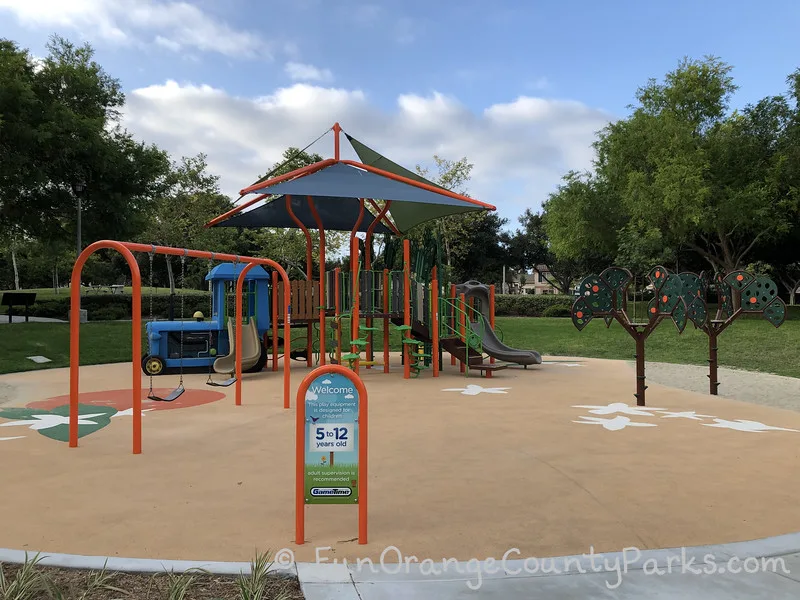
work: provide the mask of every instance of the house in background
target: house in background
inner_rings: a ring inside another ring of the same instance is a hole
[[[539,272],[535,271],[528,273],[522,273],[512,272],[507,274],[506,285],[508,289],[507,293],[512,294],[543,294],[547,295],[558,294],[557,289],[548,282],[545,277],[549,272],[548,268],[544,265],[538,265],[537,268]]]

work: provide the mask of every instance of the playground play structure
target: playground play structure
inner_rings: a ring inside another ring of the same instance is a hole
[[[357,375],[361,367],[381,366],[389,373],[390,334],[395,333],[400,337],[404,378],[409,379],[431,366],[434,378],[439,375],[443,350],[450,352],[452,366],[459,362],[462,374],[476,369],[486,376],[512,365],[541,364],[539,353],[508,348],[494,330],[494,287],[471,281],[458,285],[447,281],[438,240],[429,235],[412,255],[408,231],[423,223],[452,214],[489,210],[495,207],[444,189],[384,157],[345,133],[362,162],[340,159],[340,126],[332,126],[336,156],[268,180],[269,174],[240,193],[258,195],[209,222],[206,227],[294,227],[302,230],[306,241],[306,279],[291,281],[279,263],[269,259],[107,240],[92,243],[78,256],[72,274],[70,325],[70,447],[78,446],[80,280],[82,269],[89,256],[100,249],[116,249],[130,266],[133,292],[132,343],[133,453],[141,453],[141,368],[150,378],[149,400],[168,403],[182,396],[184,368],[207,367],[209,386],[235,386],[235,403],[241,404],[242,372],[260,371],[267,362],[267,349],[271,345],[272,371],[278,371],[279,347],[283,345],[284,408],[290,408],[290,358],[304,354],[309,367],[316,353],[318,365],[346,363]],[[141,360],[141,274],[133,252],[148,252],[152,285],[152,260],[157,253],[181,257],[181,287],[188,257],[209,260],[207,280],[211,287],[209,321],[186,321],[182,296],[180,321],[158,322],[151,320],[147,325],[147,353]],[[325,271],[325,231],[350,231],[349,270]],[[153,377],[177,369],[181,375],[176,389],[161,397],[153,392]],[[384,234],[383,269],[373,269],[373,235]],[[291,350],[291,328],[305,328],[306,348],[300,354]],[[311,229],[319,231],[319,267],[315,274]],[[375,332],[383,333],[383,362],[375,361]],[[230,375],[226,380],[215,381],[211,371]],[[366,233],[363,242],[356,233]]]
[[[579,297],[572,306],[572,320],[578,330],[582,330],[595,317],[602,317],[608,328],[615,319],[634,338],[636,346],[634,357],[636,361],[636,393],[637,405],[645,407],[645,341],[663,320],[672,319],[680,335],[684,330],[689,320],[709,337],[709,377],[710,394],[716,395],[718,390],[718,337],[738,318],[745,315],[760,315],[777,328],[784,322],[786,315],[785,303],[778,295],[778,288],[770,278],[741,271],[734,271],[727,274],[717,274],[712,281],[705,272],[698,274],[690,272],[672,273],[662,266],[655,266],[647,276],[654,289],[654,296],[647,306],[647,322],[638,322],[628,314],[627,296],[632,277],[629,270],[618,267],[609,267],[600,274],[585,277],[579,285]],[[717,311],[713,318],[709,318],[707,295],[712,288],[716,295]]]

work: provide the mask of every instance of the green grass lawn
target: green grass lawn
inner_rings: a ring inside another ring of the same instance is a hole
[[[498,317],[497,322],[506,344],[523,349],[532,349],[546,355],[577,356],[633,360],[634,341],[616,322],[607,330],[602,320],[593,321],[580,333],[567,318],[522,318]],[[719,354],[720,366],[762,371],[800,378],[800,320],[787,320],[778,330],[762,319],[740,319],[728,328],[719,339]],[[69,326],[65,323],[19,323],[0,325],[0,373],[69,366]],[[708,338],[690,325],[680,336],[670,320],[661,323],[648,340],[646,359],[652,361],[706,365]],[[92,322],[81,325],[81,365],[130,361],[131,330],[129,322]],[[296,328],[292,333],[294,348],[305,346],[305,331]],[[53,361],[40,366],[25,357],[42,354]],[[400,334],[392,329],[390,349],[400,350]],[[382,350],[382,335],[377,331],[374,340],[376,354]]]

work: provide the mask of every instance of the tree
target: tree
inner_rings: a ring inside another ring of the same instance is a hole
[[[685,60],[660,83],[652,80],[637,92],[638,104],[631,117],[608,126],[597,141],[597,176],[609,189],[610,209],[624,216],[625,224],[615,231],[626,239],[630,255],[632,242],[641,241],[639,249],[650,246],[651,252],[674,256],[680,246],[685,245],[701,255],[714,270],[730,271],[742,266],[761,239],[777,239],[787,231],[798,204],[782,184],[784,156],[780,144],[792,114],[785,97],[767,98],[738,112],[727,114],[730,98],[737,88],[730,75],[731,67],[713,56],[702,61]]]
[[[495,213],[480,211],[446,216],[417,226],[408,235],[409,239],[419,244],[423,243],[429,231],[438,236],[442,244],[445,265],[452,280],[478,279],[485,281],[498,281],[501,277],[505,255],[501,240],[501,230],[507,221]],[[436,175],[431,175],[427,169],[417,165],[416,170],[419,175],[446,189],[465,196],[469,196],[467,188],[473,166],[466,157],[453,161],[434,154],[433,159],[436,166]]]
[[[205,228],[205,223],[234,207],[232,201],[220,192],[218,176],[208,173],[205,154],[199,154],[193,157],[184,157],[178,162],[173,164],[165,182],[165,193],[157,200],[146,229],[141,234],[141,242],[156,245],[205,249],[214,249],[219,252],[230,251],[235,244],[235,231],[224,228]],[[191,287],[197,287],[206,273],[206,265],[198,266],[196,260],[190,269]],[[173,256],[165,255],[168,280],[171,292],[175,294],[175,279],[173,271]]]
[[[22,243],[35,239],[74,240],[77,208],[74,190],[78,182],[86,182],[82,213],[87,238],[130,236],[140,227],[148,212],[152,200],[159,190],[169,166],[168,155],[155,147],[138,142],[118,125],[119,111],[125,102],[120,83],[108,75],[93,59],[93,50],[88,44],[78,47],[55,35],[48,44],[48,56],[36,66],[30,54],[9,40],[0,40],[0,185],[0,232],[10,233]]]
[[[563,294],[570,295],[575,280],[592,268],[591,261],[585,253],[578,259],[569,258],[559,259],[552,250],[544,225],[544,218],[542,213],[534,213],[529,207],[518,219],[523,229],[517,229],[514,234],[508,237],[507,246],[509,254],[514,262],[514,266],[524,272],[531,270]],[[524,285],[521,277],[520,282]]]

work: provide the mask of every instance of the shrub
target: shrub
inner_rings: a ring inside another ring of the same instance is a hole
[[[556,305],[546,308],[542,313],[542,317],[546,317],[550,318],[557,317],[562,318],[571,316],[571,310],[570,306],[562,305]]]
[[[555,306],[571,306],[574,300],[571,296],[561,295],[536,295],[521,294],[517,295],[497,295],[495,299],[495,314],[498,316],[514,316],[541,317],[547,308]]]
[[[89,320],[95,321],[131,319],[132,313],[132,297],[128,295],[87,295],[81,297],[81,308],[87,310]],[[70,305],[70,299],[67,295],[62,298],[37,301],[30,309],[30,316],[62,319],[67,320],[69,315]],[[201,294],[184,295],[184,316],[189,319],[195,311],[200,310],[208,319],[209,315],[209,294]],[[169,315],[169,295],[161,295],[153,296],[153,316],[158,319],[167,319]],[[150,319],[150,298],[147,294],[143,294],[141,304],[141,314],[144,319]],[[175,296],[174,313],[175,318],[180,318],[181,306],[180,294]]]

